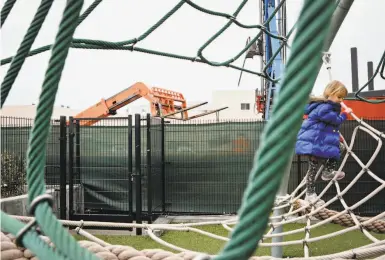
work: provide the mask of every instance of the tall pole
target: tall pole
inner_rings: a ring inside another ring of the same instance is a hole
[[[286,37],[286,14],[285,10],[286,4],[285,2],[278,13],[278,31],[279,35]],[[288,191],[288,185],[290,173],[291,164],[290,163],[285,171],[283,181],[282,179],[281,185],[276,195],[277,197],[281,197],[286,195]],[[271,249],[271,256],[273,257],[282,258],[283,252],[283,246],[272,246]],[[285,208],[275,209],[273,212],[273,216],[282,216],[285,212]],[[283,242],[283,236],[272,237],[272,243],[276,243]],[[284,52],[285,46],[281,51],[282,60],[281,61],[281,66],[282,66],[281,70],[282,72],[285,61],[285,50]],[[276,227],[272,233],[275,234],[283,232],[283,225]],[[281,0],[277,0],[277,6],[279,6]],[[273,223],[279,221],[272,221]]]
[[[341,0],[338,5],[332,17],[329,35],[328,36],[325,41],[324,50],[326,52],[328,51],[342,23],[354,1],[355,0]],[[290,161],[286,168],[281,185],[277,193],[277,196],[283,196],[287,194],[289,177],[290,175],[291,163]],[[271,249],[271,253],[273,257],[282,258],[283,253],[282,246],[273,246]],[[272,242],[279,242],[283,241],[283,236],[272,237]],[[283,212],[280,210],[275,210],[273,213],[274,216],[282,215]],[[282,233],[282,226],[275,229],[275,233]]]
[[[354,1],[355,0],[340,0],[331,20],[330,29],[329,33],[325,41],[324,51],[328,51],[334,40],[340,27],[349,11]]]
[[[357,49],[356,47],[352,47],[351,50],[351,65],[352,83],[352,92],[354,93],[358,91],[359,87],[358,67],[358,60]]]
[[[369,91],[373,91],[374,89],[374,83],[373,79],[371,82],[370,80],[373,76],[373,63],[374,62],[371,61],[367,62],[368,78],[369,83],[369,87],[368,89]]]
[[[263,1],[265,0],[259,0],[259,24],[262,24],[263,22],[263,14],[264,16],[263,7]],[[265,91],[264,87],[265,81],[263,77],[260,77],[260,91],[262,92],[259,94],[263,96],[265,92],[263,91]],[[264,54],[262,54],[260,60],[260,65],[261,71],[264,67]],[[263,33],[262,36],[262,46],[265,46],[265,38]],[[261,52],[264,53],[264,52],[265,51]]]

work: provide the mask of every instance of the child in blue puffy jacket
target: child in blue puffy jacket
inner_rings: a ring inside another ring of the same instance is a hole
[[[341,101],[346,97],[348,92],[346,88],[341,82],[334,80],[327,85],[324,91],[322,98],[311,98],[309,103],[305,106],[305,118],[298,134],[295,149],[297,155],[306,155],[309,160],[309,166],[306,179],[306,201],[311,201],[316,198],[315,187],[315,178],[319,164],[326,162],[321,177],[324,181],[333,179],[336,174],[338,180],[344,178],[345,173],[336,171],[337,162],[340,158],[341,148],[339,129],[341,124],[347,119],[347,114],[352,112],[350,108],[341,112]]]

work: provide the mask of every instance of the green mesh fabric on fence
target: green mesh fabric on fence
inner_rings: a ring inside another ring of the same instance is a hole
[[[255,154],[251,151],[258,149],[264,122],[236,122],[204,124],[204,120],[198,124],[166,125],[165,129],[166,141],[165,145],[166,155],[166,210],[170,212],[201,213],[210,213],[219,214],[236,212],[239,208],[241,199],[247,183],[250,164]],[[352,189],[346,196],[346,201],[350,204],[359,200],[380,184],[366,175]],[[289,186],[289,192],[293,191],[304,177],[307,170],[307,162],[305,157],[293,156]],[[369,159],[376,146],[375,141],[364,133],[360,132],[357,136],[354,151],[365,162]],[[341,187],[345,187],[362,168],[351,157],[345,165],[347,175],[345,179],[340,181]],[[357,210],[364,215],[372,215],[384,211],[385,207],[377,200],[370,200]],[[385,162],[385,153],[382,149],[370,169],[385,178],[385,170],[383,166]],[[355,121],[344,122],[341,130],[347,141],[350,142],[353,131],[357,125]],[[380,131],[385,129],[385,121],[368,121],[371,125]],[[335,196],[335,190],[331,189],[325,194],[325,201]],[[342,209],[342,205],[337,202],[331,205],[331,209],[338,210]],[[317,184],[317,191],[321,190],[326,184],[320,180]],[[381,192],[377,197],[385,196],[385,192]]]
[[[80,126],[78,132],[75,131],[75,138],[74,144],[75,148],[74,157],[74,185],[78,185],[82,190],[81,198],[77,198],[74,205],[75,213],[96,213],[100,214],[113,213],[127,213],[129,209],[129,184],[131,173],[129,167],[129,129],[128,118],[116,119],[112,118],[103,121],[101,126]],[[147,201],[149,195],[152,199],[151,211],[160,211],[161,207],[161,178],[160,174],[161,170],[161,126],[159,118],[151,118],[150,130],[151,146],[150,144],[151,157],[151,167],[148,167],[147,158],[147,128],[145,120],[141,125],[141,155],[142,195],[142,209],[149,212]],[[136,173],[135,162],[136,157],[135,152],[135,128],[132,126],[132,173]],[[135,198],[136,186],[133,184],[133,207],[136,208]],[[148,178],[151,178],[151,188],[148,187]]]
[[[212,214],[233,213],[239,209],[241,198],[247,183],[248,172],[254,155],[253,151],[259,148],[260,138],[265,122],[251,121],[231,121],[223,123],[201,120],[197,125],[187,122],[180,124],[165,124],[165,185],[166,212],[172,213],[199,214],[208,213]],[[94,213],[99,212],[112,213],[128,211],[128,120],[124,119],[119,123],[109,123],[104,126],[80,127],[80,147],[79,167],[74,163],[74,185],[81,185],[84,192],[84,197],[75,198],[75,213],[85,212]],[[147,128],[144,121],[141,126],[142,211],[148,211],[147,196],[152,196],[152,212],[161,212],[162,207],[161,150],[161,126],[159,118],[151,118],[151,187],[148,187],[147,154]],[[24,158],[29,136],[30,126],[24,126],[26,120],[9,118],[9,127],[1,127],[1,151],[11,153]],[[60,181],[59,162],[59,127],[53,123],[47,147],[47,162],[45,172],[46,185],[58,186]],[[353,204],[378,186],[378,183],[368,176],[363,176],[346,196],[347,203]],[[355,139],[354,151],[364,163],[369,159],[377,143],[361,130]],[[295,189],[303,178],[307,170],[307,159],[293,156],[289,186],[289,192]],[[385,196],[385,192],[381,192],[372,199],[358,208],[357,212],[363,215],[374,215],[385,210],[383,203],[378,199]],[[351,181],[361,168],[354,159],[348,159],[344,169],[347,175],[340,183],[342,189]],[[370,169],[381,177],[385,179],[385,151],[382,149]],[[354,129],[357,125],[354,120],[343,123],[341,131],[349,144]],[[367,120],[369,124],[381,131],[385,131],[385,120]],[[335,196],[335,191],[333,187],[325,194],[325,201]],[[342,205],[336,201],[330,208],[334,210],[342,210]],[[321,181],[317,183],[317,191],[321,191],[326,184]],[[133,205],[135,210],[135,185],[133,185]],[[135,130],[133,126],[132,131],[134,149]],[[135,154],[133,148],[133,162],[135,162]],[[135,164],[132,169],[135,173]]]

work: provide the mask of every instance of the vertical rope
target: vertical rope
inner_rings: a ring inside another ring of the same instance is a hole
[[[7,0],[4,5],[1,11],[1,27],[2,27],[9,14],[13,7],[16,1],[17,0]]]
[[[239,214],[240,221],[233,231],[231,238],[222,251],[215,259],[221,260],[228,259],[247,259],[253,254],[259,242],[263,235],[268,222],[269,215],[274,203],[275,195],[278,191],[284,170],[291,160],[291,152],[294,146],[297,133],[300,127],[303,112],[300,108],[305,106],[312,89],[322,62],[321,57],[324,40],[327,34],[330,22],[335,6],[328,1],[322,1],[306,0],[300,14],[298,22],[298,29],[293,44],[280,91],[277,95],[272,117],[265,127],[261,144],[256,154],[254,162]]]
[[[83,4],[84,0],[68,0],[66,5],[62,18],[52,51],[42,88],[42,90],[37,107],[37,111],[29,142],[29,147],[27,157],[27,177],[29,188],[28,198],[30,203],[38,196],[45,194],[44,170],[46,154],[46,143],[49,135],[50,123],[58,87],[72,40]],[[87,250],[80,247],[76,241],[62,226],[53,213],[51,208],[47,202],[41,202],[36,206],[35,215],[37,222],[45,234],[50,237],[51,241],[55,244],[57,250],[65,255],[71,256],[70,259],[98,259]]]
[[[53,0],[42,0],[40,5],[20,46],[18,50],[2,83],[1,88],[1,108],[2,108],[9,93],[20,71],[26,58],[27,58],[30,51],[31,47],[35,40],[39,32],[52,5]]]

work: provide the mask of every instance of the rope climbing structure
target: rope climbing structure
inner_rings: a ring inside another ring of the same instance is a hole
[[[97,0],[81,15],[84,0],[67,0],[54,44],[36,49],[30,50],[40,28],[54,0],[42,0],[34,19],[16,55],[2,60],[1,65],[11,63],[1,87],[1,105],[2,107],[26,58],[49,50],[51,54],[37,107],[37,111],[29,142],[27,158],[28,200],[30,217],[9,215],[1,211],[1,259],[103,259],[132,260],[161,259],[165,260],[200,259],[275,259],[271,257],[251,257],[258,247],[296,245],[303,245],[304,257],[294,259],[349,259],[382,257],[385,253],[385,241],[376,238],[372,232],[385,233],[385,211],[371,218],[356,216],[354,210],[385,188],[385,181],[370,170],[370,166],[380,151],[385,135],[353,115],[359,124],[355,129],[350,144],[344,142],[347,151],[339,170],[345,166],[348,157],[353,157],[362,169],[345,189],[341,189],[336,179],[331,180],[317,197],[318,201],[332,185],[337,191],[335,197],[319,206],[305,202],[301,198],[307,190],[299,191],[305,184],[304,180],[292,193],[286,196],[276,197],[284,173],[290,163],[296,136],[301,124],[303,114],[302,110],[310,94],[322,63],[322,55],[324,43],[333,14],[339,4],[326,1],[305,0],[296,25],[296,32],[283,78],[279,79],[280,89],[276,98],[272,116],[265,127],[261,144],[256,154],[238,216],[227,221],[183,224],[148,224],[118,223],[58,220],[52,212],[52,198],[47,195],[44,180],[45,150],[49,129],[49,124],[63,69],[70,48],[105,50],[128,50],[203,63],[213,66],[224,66],[239,70],[272,80],[266,73],[247,70],[230,64],[238,59],[264,32],[282,40],[282,44],[286,44],[287,37],[270,34],[266,25],[245,25],[238,21],[237,17],[247,1],[242,1],[236,11],[231,15],[206,9],[188,0],[182,0],[152,27],[139,37],[121,42],[111,42],[73,38],[76,28],[103,0]],[[185,4],[209,15],[219,16],[229,20],[223,28],[198,49],[196,57],[190,57],[135,47]],[[140,251],[128,246],[111,245],[86,232],[83,227],[119,227],[123,228],[138,227],[144,228],[149,236],[161,244],[179,252],[175,254],[164,250],[150,249]],[[256,28],[261,30],[242,51],[223,62],[216,62],[206,59],[201,52],[232,24],[235,24],[243,28]],[[175,246],[154,235],[154,230],[183,231],[192,231],[227,242],[224,247],[217,255],[208,255]],[[355,249],[321,257],[310,257],[311,243],[343,234],[353,230],[360,230],[372,243]],[[343,197],[362,175],[369,175],[380,184],[366,197],[353,205],[348,206]],[[362,132],[370,135],[378,144],[370,160],[366,163],[362,162],[353,149],[355,137]],[[310,237],[314,228],[333,222],[348,228],[318,237]],[[219,224],[231,232],[231,237],[225,237],[200,230],[193,226]],[[304,228],[279,233],[273,232],[280,226],[302,220],[307,223]],[[289,241],[268,243],[265,239],[305,232],[305,238]],[[2,27],[16,0],[7,0],[3,6],[1,25]],[[89,239],[77,242],[64,227],[77,227],[75,231]],[[330,211],[326,207],[338,199],[345,209],[340,212]],[[285,208],[285,213],[279,216],[271,216],[270,211]],[[311,224],[312,217],[322,219],[317,224]],[[269,232],[265,232],[266,227],[270,227]],[[285,1],[281,1],[278,10]]]

